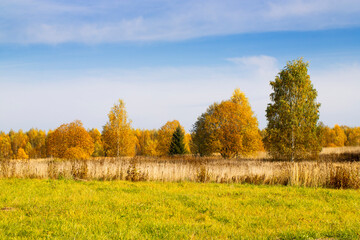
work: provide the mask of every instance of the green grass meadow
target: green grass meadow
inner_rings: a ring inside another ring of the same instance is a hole
[[[304,188],[281,186],[264,186],[232,184],[198,183],[183,182],[179,183],[107,181],[41,180],[32,179],[1,179],[0,184],[0,239],[7,239],[310,239],[315,238],[356,239],[360,238],[360,190],[343,190]]]

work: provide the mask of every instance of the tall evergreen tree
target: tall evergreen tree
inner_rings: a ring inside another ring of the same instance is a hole
[[[181,154],[185,154],[186,152],[185,144],[184,139],[184,133],[181,128],[182,127],[178,126],[172,136],[172,140],[169,149],[169,153],[170,155]]]
[[[172,137],[178,126],[183,129],[181,126],[179,121],[177,120],[172,120],[174,121],[169,121],[164,125],[157,131],[157,135],[156,140],[157,138],[158,143],[156,147],[156,150],[159,156],[165,156],[169,154],[170,145],[172,140]]]
[[[268,122],[266,131],[265,144],[269,152],[274,158],[287,159],[292,161],[297,160],[317,157],[321,149],[321,141],[319,135],[319,127],[318,125],[320,104],[316,102],[317,92],[314,88],[311,82],[308,73],[308,63],[305,63],[301,58],[287,63],[286,67],[276,76],[275,81],[270,82],[274,92],[269,95],[272,103],[268,104],[266,111],[266,115]]]

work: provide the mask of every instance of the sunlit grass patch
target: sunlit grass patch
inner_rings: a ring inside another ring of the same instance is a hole
[[[133,239],[200,239],[219,238],[228,239],[232,238],[257,239],[301,239],[334,237],[342,239],[358,238],[360,233],[360,214],[358,210],[360,203],[360,192],[356,190],[339,190],[275,186],[262,186],[234,184],[198,183],[183,182],[179,183],[139,182],[130,182],[116,181],[112,182],[59,180],[30,180],[13,179],[0,181],[0,238],[17,238],[110,239],[118,238]]]

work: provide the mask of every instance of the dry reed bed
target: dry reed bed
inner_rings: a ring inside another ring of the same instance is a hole
[[[321,153],[322,155],[331,154],[335,154],[352,153],[360,153],[360,146],[346,146],[342,147],[327,147],[322,149]]]
[[[296,163],[253,159],[233,159],[227,160],[219,158],[199,158],[193,157],[171,158],[150,158],[143,157],[139,158],[103,158],[87,160],[65,160],[43,159],[0,161],[0,177],[5,178],[50,178],[54,179],[61,178],[67,178],[91,180],[120,180],[143,181],[173,181],[171,182],[186,181],[230,183],[273,184],[312,187],[349,188],[356,189],[360,187],[360,162],[328,162],[324,161],[318,162],[312,161],[294,162]],[[322,156],[323,160],[327,158]]]

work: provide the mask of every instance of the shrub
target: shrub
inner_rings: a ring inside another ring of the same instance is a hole
[[[85,160],[74,160],[76,161],[72,161],[71,166],[71,174],[74,179],[87,179],[88,177],[88,168],[87,161]]]
[[[63,157],[67,159],[71,159],[84,160],[88,158],[90,156],[81,148],[77,147],[73,147],[66,150]]]
[[[338,166],[336,167],[331,169],[330,174],[330,176],[329,187],[334,188],[340,189],[355,188],[355,189],[359,188],[359,176],[350,169],[352,168],[341,167],[343,166]]]
[[[197,183],[198,182],[208,182],[210,180],[210,176],[209,172],[203,164],[197,171],[196,176]]]
[[[139,181],[143,181],[147,180],[148,177],[147,174],[143,173],[137,169],[136,162],[136,160],[132,159],[130,163],[128,168],[126,177],[125,178],[126,180],[135,182]]]

